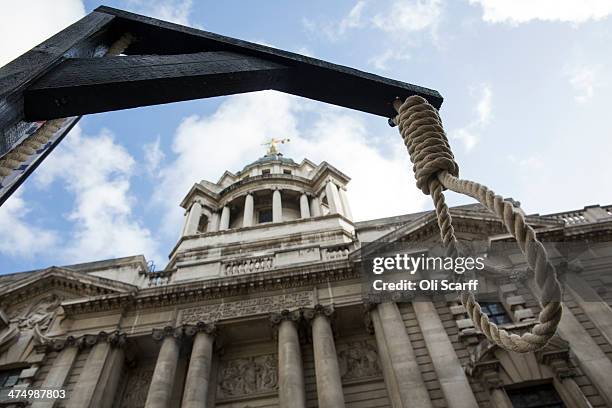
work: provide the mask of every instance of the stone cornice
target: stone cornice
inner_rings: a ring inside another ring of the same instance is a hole
[[[136,286],[92,275],[63,268],[52,267],[38,273],[34,273],[26,278],[12,284],[6,286],[0,290],[0,305],[4,304],[9,294],[11,304],[20,302],[31,298],[36,295],[47,291],[51,288],[55,288],[89,296],[96,296],[123,293],[136,290]]]
[[[126,310],[182,304],[208,299],[245,295],[260,292],[302,287],[323,283],[360,278],[360,271],[352,267],[346,259],[315,264],[251,274],[232,276],[210,280],[181,283],[142,289],[129,294],[120,294],[95,297],[90,299],[81,299],[67,302],[63,305],[66,316],[83,313],[92,313],[107,310],[122,309]]]

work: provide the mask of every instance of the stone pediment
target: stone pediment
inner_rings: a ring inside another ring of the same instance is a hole
[[[16,279],[0,288],[0,306],[5,307],[12,304],[20,303],[25,300],[33,298],[43,293],[55,290],[71,294],[71,297],[82,297],[124,293],[129,293],[137,290],[136,286],[65,268],[57,267],[51,267],[46,269],[29,273],[24,273],[20,279]]]
[[[507,233],[500,219],[480,205],[476,204],[474,205],[455,207],[450,209],[455,229],[461,241],[461,232],[468,232],[482,235],[483,240],[487,240],[489,236],[503,234]],[[436,241],[439,240],[438,231],[437,219],[434,211],[430,211],[417,218],[410,221],[376,240],[376,242],[385,243],[390,243],[403,241],[418,240],[433,236]],[[563,225],[563,224],[551,219],[539,216],[526,216],[528,223],[537,229],[542,228],[557,228]]]

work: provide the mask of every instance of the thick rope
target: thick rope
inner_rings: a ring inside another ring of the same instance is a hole
[[[474,198],[503,221],[506,228],[516,240],[529,266],[534,272],[536,285],[541,292],[540,297],[541,311],[538,317],[538,321],[529,332],[522,335],[512,334],[491,322],[480,306],[471,292],[464,292],[460,294],[461,301],[474,324],[490,341],[505,349],[522,353],[534,351],[544,347],[555,333],[562,315],[561,296],[561,288],[554,266],[550,263],[546,250],[537,237],[533,228],[527,224],[521,211],[511,202],[496,194],[485,186],[471,181],[458,178],[459,171],[442,126],[441,120],[436,109],[420,96],[411,96],[403,103],[397,100],[394,105],[399,114],[395,119],[414,165],[413,169],[418,187],[426,194],[431,195],[434,203],[442,241],[448,256],[457,256],[459,252],[450,214],[444,198],[443,190],[448,189]]]

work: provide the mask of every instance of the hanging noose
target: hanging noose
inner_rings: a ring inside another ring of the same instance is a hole
[[[527,224],[521,211],[511,202],[496,194],[487,187],[475,182],[458,178],[459,171],[446,136],[437,110],[420,96],[411,96],[402,103],[399,99],[393,104],[398,114],[394,120],[407,147],[413,167],[418,188],[433,199],[442,241],[449,257],[458,255],[457,241],[452,224],[452,219],[442,190],[447,189],[472,197],[500,218],[509,232],[516,240],[530,267],[534,272],[536,285],[541,292],[539,300],[542,308],[537,321],[531,331],[522,335],[512,334],[494,324],[482,310],[473,293],[465,291],[460,294],[461,301],[474,324],[490,341],[507,350],[524,353],[541,349],[555,333],[562,315],[561,288],[555,268],[549,261],[547,252],[537,237],[533,228]]]

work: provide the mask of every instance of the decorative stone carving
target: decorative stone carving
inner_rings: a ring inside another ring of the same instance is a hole
[[[101,342],[108,342],[113,347],[124,347],[126,343],[126,334],[120,331],[106,332],[102,331],[96,334],[88,334],[78,337],[70,336],[63,338],[55,338],[51,339],[39,335],[37,347],[51,351],[60,351],[67,347],[71,347],[86,348],[91,347]]]
[[[338,361],[342,380],[350,380],[371,377],[377,377],[382,375],[378,359],[378,355],[376,346],[373,341],[367,340],[360,340],[346,343],[338,346]]]
[[[270,321],[271,321],[273,325],[278,325],[281,321],[286,320],[290,320],[296,322],[300,321],[301,315],[301,311],[297,310],[292,311],[286,310],[282,310],[281,312],[277,312],[271,313],[270,317]]]
[[[38,326],[40,330],[44,331],[48,328],[63,300],[63,297],[53,293],[45,296],[23,309],[18,311],[15,316],[19,329],[32,329],[36,326]]]
[[[154,368],[149,366],[150,367],[139,367],[131,370],[128,375],[127,381],[120,406],[122,408],[144,408],[150,384],[153,376]]]
[[[274,354],[265,355],[221,361],[218,373],[219,378],[217,392],[217,397],[221,399],[226,398],[245,396],[260,393],[275,392],[278,386],[277,359]]]
[[[180,339],[183,335],[183,328],[181,327],[175,328],[171,326],[167,326],[161,329],[153,329],[152,335],[155,340],[159,341],[163,339],[168,336],[172,336],[176,338],[176,339]]]
[[[333,305],[324,305],[318,304],[311,308],[306,309],[303,311],[303,315],[307,320],[311,320],[319,315],[323,315],[329,318],[333,316],[335,311]]]
[[[216,336],[217,332],[217,327],[212,323],[199,322],[194,325],[185,325],[183,329],[185,335],[189,336],[193,336],[199,332],[204,332],[210,335]]]
[[[304,307],[312,307],[314,300],[312,291],[305,291],[288,294],[243,300],[232,302],[194,307],[180,311],[179,318],[180,324],[195,324],[203,321],[210,322],[214,322],[225,319],[262,314],[266,314],[285,309],[298,309]]]

